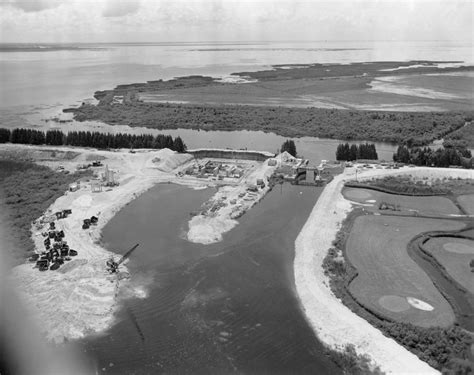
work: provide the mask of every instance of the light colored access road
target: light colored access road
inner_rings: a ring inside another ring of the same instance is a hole
[[[347,344],[353,344],[359,354],[368,354],[383,372],[401,374],[433,374],[438,372],[413,354],[391,339],[385,336],[377,329],[346,307],[332,292],[329,286],[329,279],[324,274],[322,266],[324,259],[333,242],[342,222],[351,209],[351,203],[343,198],[341,191],[346,181],[355,179],[355,170],[352,168],[337,176],[323,191],[295,242],[295,256],[294,267],[296,288],[302,307],[307,319],[317,335],[322,342],[333,348],[341,348]],[[438,178],[449,177],[474,178],[474,170],[426,168],[405,168],[398,170],[369,170],[358,173],[358,180],[374,177],[380,177],[388,175],[412,174],[418,177]]]

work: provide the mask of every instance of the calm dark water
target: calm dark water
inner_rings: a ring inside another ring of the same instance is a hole
[[[124,251],[138,241],[141,245],[132,256],[128,266],[132,274],[131,283],[135,285],[148,284],[148,297],[144,299],[123,299],[117,324],[102,336],[89,339],[82,343],[89,356],[95,358],[98,369],[104,373],[123,374],[165,373],[170,374],[222,374],[231,373],[254,374],[336,374],[340,372],[324,355],[323,349],[305,320],[296,296],[293,274],[294,241],[321,192],[321,188],[305,188],[288,185],[278,186],[257,205],[240,219],[240,224],[225,236],[221,243],[206,246],[187,242],[182,237],[191,211],[213,194],[213,190],[194,191],[181,186],[167,184],[157,186],[128,205],[112,219],[104,230],[104,239],[109,248]]]

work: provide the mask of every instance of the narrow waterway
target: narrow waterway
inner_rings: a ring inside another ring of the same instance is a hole
[[[439,268],[419,247],[421,243],[421,239],[418,239],[408,247],[408,253],[410,256],[422,269],[430,278],[439,290],[445,297],[452,306],[456,316],[456,321],[459,326],[469,331],[474,332],[474,296],[467,291],[460,289],[456,283],[441,270]]]
[[[256,150],[272,152],[277,152],[285,140],[290,138],[267,132],[246,130],[240,131],[208,131],[188,129],[167,129],[161,130],[142,127],[131,127],[127,125],[110,125],[96,121],[87,121],[81,122],[72,120],[72,113],[62,113],[63,106],[54,105],[49,107],[28,109],[20,116],[16,111],[0,110],[0,120],[2,127],[13,128],[21,127],[39,129],[44,131],[53,130],[60,130],[65,133],[72,131],[85,131],[109,133],[150,134],[154,135],[161,134],[170,135],[174,137],[180,136],[189,149],[200,148],[224,148]],[[292,138],[295,142],[298,154],[314,163],[319,164],[321,160],[335,160],[335,152],[339,143],[359,144],[365,141],[349,141],[312,137],[303,137],[299,138]],[[394,152],[396,152],[397,145],[385,142],[369,142],[374,143],[380,160],[392,161]],[[58,118],[68,122],[60,123],[49,120],[53,118]]]
[[[112,219],[104,230],[104,241],[111,250],[124,252],[135,243],[140,243],[140,247],[132,256],[128,265],[132,275],[131,284],[136,287],[143,286],[147,295],[145,299],[123,298],[117,324],[102,336],[88,339],[83,345],[88,354],[96,358],[98,370],[103,373],[132,374],[159,373],[220,374],[234,372],[245,374],[297,374],[340,373],[328,359],[301,311],[295,290],[293,273],[294,241],[321,192],[321,188],[300,187],[288,185],[278,186],[255,207],[240,218],[240,224],[226,235],[221,243],[206,246],[187,242],[183,238],[190,212],[194,210],[213,193],[212,189],[196,191],[180,186],[166,184],[155,187],[128,205]]]

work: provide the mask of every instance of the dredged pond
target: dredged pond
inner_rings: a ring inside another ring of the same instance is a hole
[[[205,245],[191,243],[183,239],[190,212],[196,209],[214,193],[213,189],[195,191],[179,185],[165,184],[154,187],[124,208],[108,223],[103,232],[103,241],[110,250],[123,253],[135,243],[141,243],[128,264],[131,275],[131,286],[145,286],[147,298],[122,298],[116,325],[103,335],[87,339],[82,343],[86,352],[96,360],[97,368],[104,373],[130,374],[165,373],[219,374],[233,372],[248,374],[328,373],[335,374],[340,372],[324,353],[324,349],[305,320],[296,295],[293,275],[294,241],[321,192],[321,188],[298,187],[286,184],[276,187],[255,207],[239,219],[239,225],[225,235],[221,243]]]

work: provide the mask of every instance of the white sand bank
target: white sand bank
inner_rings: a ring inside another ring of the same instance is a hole
[[[38,326],[48,340],[58,342],[68,339],[82,338],[88,334],[102,332],[114,323],[114,314],[117,309],[117,298],[120,286],[128,282],[108,273],[105,264],[106,260],[114,254],[100,246],[101,231],[108,221],[124,206],[157,183],[171,182],[201,189],[203,185],[215,186],[215,182],[179,177],[176,172],[194,158],[188,154],[178,154],[167,149],[159,150],[137,150],[134,154],[125,150],[112,152],[89,149],[61,147],[47,147],[59,151],[73,151],[79,155],[69,160],[51,158],[41,163],[55,169],[60,165],[70,172],[74,172],[78,166],[98,159],[112,171],[119,185],[113,188],[103,187],[101,192],[91,192],[91,182],[81,183],[81,188],[74,192],[67,192],[53,203],[47,210],[48,215],[64,209],[72,209],[72,215],[56,221],[56,229],[65,231],[65,239],[71,248],[78,251],[78,255],[55,271],[40,272],[32,263],[26,263],[14,268],[11,273],[11,281],[38,321]],[[194,218],[188,236],[198,242],[209,243],[221,240],[223,234],[238,223],[234,220],[237,211],[248,209],[265,195],[269,186],[259,190],[246,204],[232,204],[217,211],[212,217]],[[222,186],[214,198],[221,201],[223,196],[228,200],[238,199],[238,195],[246,186]],[[264,163],[244,178],[245,183],[255,184],[257,178],[268,178],[273,168]],[[32,236],[38,253],[44,250],[42,232],[48,229],[48,223],[40,227],[32,226]],[[99,217],[98,225],[86,230],[81,229],[83,220],[94,215]],[[137,238],[129,238],[116,253],[122,254],[137,242]],[[131,294],[141,299],[147,294],[140,285]],[[40,146],[14,146],[30,151],[45,149]],[[103,167],[92,169],[101,173],[105,171]],[[12,145],[1,145],[7,149]],[[121,269],[126,271],[126,267],[122,264]]]
[[[189,222],[189,228],[187,236],[188,240],[195,243],[208,244],[214,243],[222,241],[223,234],[229,231],[238,224],[236,219],[262,199],[269,190],[268,178],[271,176],[277,166],[269,166],[267,160],[261,164],[247,176],[243,177],[239,184],[231,186],[225,186],[220,188],[207,204],[220,207],[215,211],[209,210],[193,217]],[[247,192],[248,185],[256,185],[257,179],[262,179],[265,183],[265,187],[259,189],[255,192]],[[279,155],[276,161],[281,162]]]
[[[75,148],[74,151],[81,152],[80,156],[72,160],[58,162],[73,172],[77,164],[86,160],[86,155],[92,154],[105,157],[103,163],[116,172],[120,185],[111,189],[104,187],[102,192],[92,193],[90,184],[83,184],[81,189],[75,192],[68,192],[56,200],[48,210],[52,213],[69,207],[73,213],[67,218],[56,221],[56,228],[65,232],[65,239],[70,247],[78,251],[78,256],[57,271],[38,272],[33,263],[22,264],[12,270],[12,281],[25,301],[32,309],[38,320],[38,326],[49,340],[60,342],[65,338],[70,339],[80,338],[90,333],[103,331],[112,324],[117,306],[117,294],[120,283],[125,283],[106,271],[105,262],[112,254],[99,245],[101,229],[122,207],[155,184],[161,182],[176,181],[176,175],[165,173],[193,157],[185,154],[177,154],[169,150],[139,152],[132,154],[126,151],[114,152],[84,150]],[[38,253],[44,249],[42,232],[45,228],[33,228],[33,237]],[[86,230],[82,230],[82,220],[93,215],[99,216],[98,225]],[[131,237],[117,252],[122,254],[138,241]]]
[[[334,349],[349,344],[353,344],[359,354],[368,354],[383,372],[394,373],[430,374],[439,373],[393,340],[384,336],[381,332],[346,307],[330,290],[328,277],[324,275],[322,264],[325,257],[332,244],[343,220],[351,210],[351,203],[342,196],[341,191],[345,181],[355,179],[355,168],[351,168],[335,178],[323,191],[295,242],[295,256],[294,267],[296,288],[303,309],[309,322],[320,340]],[[398,170],[376,170],[372,169],[358,173],[357,180],[388,175],[410,174],[417,177],[440,178],[449,177],[474,178],[474,170],[419,168],[405,168]]]

